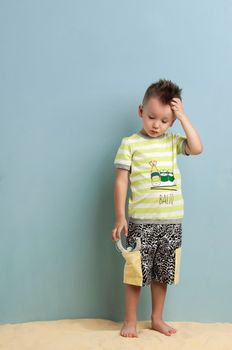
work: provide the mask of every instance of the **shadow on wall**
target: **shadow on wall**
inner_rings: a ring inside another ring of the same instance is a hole
[[[91,174],[85,175],[90,178],[85,178],[85,184],[90,184],[86,190],[88,197],[82,209],[83,214],[88,213],[86,216],[87,220],[86,224],[88,237],[89,247],[88,262],[86,257],[81,263],[84,270],[86,262],[89,266],[89,272],[90,276],[86,276],[84,289],[82,288],[82,294],[86,289],[86,295],[90,295],[92,299],[89,304],[88,313],[80,316],[86,318],[97,318],[110,319],[116,321],[122,319],[123,305],[123,288],[122,277],[123,261],[116,249],[111,237],[111,232],[113,228],[115,219],[114,214],[114,170],[112,150],[110,146],[107,153],[96,163],[91,165]],[[83,304],[87,296],[82,295]],[[109,170],[106,174],[106,163]],[[93,183],[93,176],[97,182]]]

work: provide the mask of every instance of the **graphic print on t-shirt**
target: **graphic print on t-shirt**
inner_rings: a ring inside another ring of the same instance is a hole
[[[176,190],[176,182],[173,171],[169,169],[165,169],[159,170],[157,166],[158,161],[157,160],[153,160],[148,163],[151,165],[151,189],[162,190]]]

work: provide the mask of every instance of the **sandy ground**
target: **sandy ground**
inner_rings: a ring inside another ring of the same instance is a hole
[[[37,322],[33,322],[14,324],[0,324],[0,350],[27,350],[31,349],[36,350],[82,350],[91,349],[96,350],[100,349],[111,350],[121,350],[125,349],[138,350],[156,350],[163,349],[174,350],[178,349],[195,350],[232,350],[232,323],[205,323],[183,322],[166,322],[177,329],[177,333],[169,337],[151,329],[150,321],[138,321],[137,326],[138,338],[127,338],[120,336],[119,332],[122,324],[108,320],[98,319],[79,319],[69,320],[64,320]]]

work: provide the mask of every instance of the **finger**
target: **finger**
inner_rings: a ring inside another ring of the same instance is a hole
[[[121,238],[121,231],[117,231],[117,239],[120,240]]]
[[[112,230],[112,240],[115,240],[115,236],[116,230],[114,230],[116,229]]]
[[[172,104],[171,107],[172,108],[178,108],[180,107],[176,104]]]
[[[128,234],[128,229],[127,225],[124,226],[124,231],[126,237]]]
[[[117,229],[116,234],[117,239],[120,239],[121,235],[122,226],[121,228],[120,225]]]
[[[112,232],[112,240],[114,240],[115,242],[116,239],[117,227],[113,229]]]

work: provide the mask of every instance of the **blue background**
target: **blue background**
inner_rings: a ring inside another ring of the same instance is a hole
[[[113,189],[114,177],[113,161],[122,137],[127,136],[139,130],[142,125],[136,111],[147,87],[160,78],[170,79],[183,88],[183,100],[186,112],[201,137],[204,147],[203,154],[189,157],[179,156],[179,165],[182,175],[185,210],[180,285],[169,287],[164,312],[165,321],[232,322],[231,225],[232,172],[231,157],[231,65],[232,43],[230,39],[232,4],[229,0],[212,1],[120,1],[88,1],[54,0],[26,1],[6,0],[0,2],[0,97],[0,323],[73,318],[100,318],[122,321],[124,314],[124,299],[122,278],[123,260],[111,241],[111,233],[114,223]],[[151,302],[150,290],[148,286],[142,290],[138,311],[138,320],[150,319]],[[172,130],[184,133],[178,120]]]

